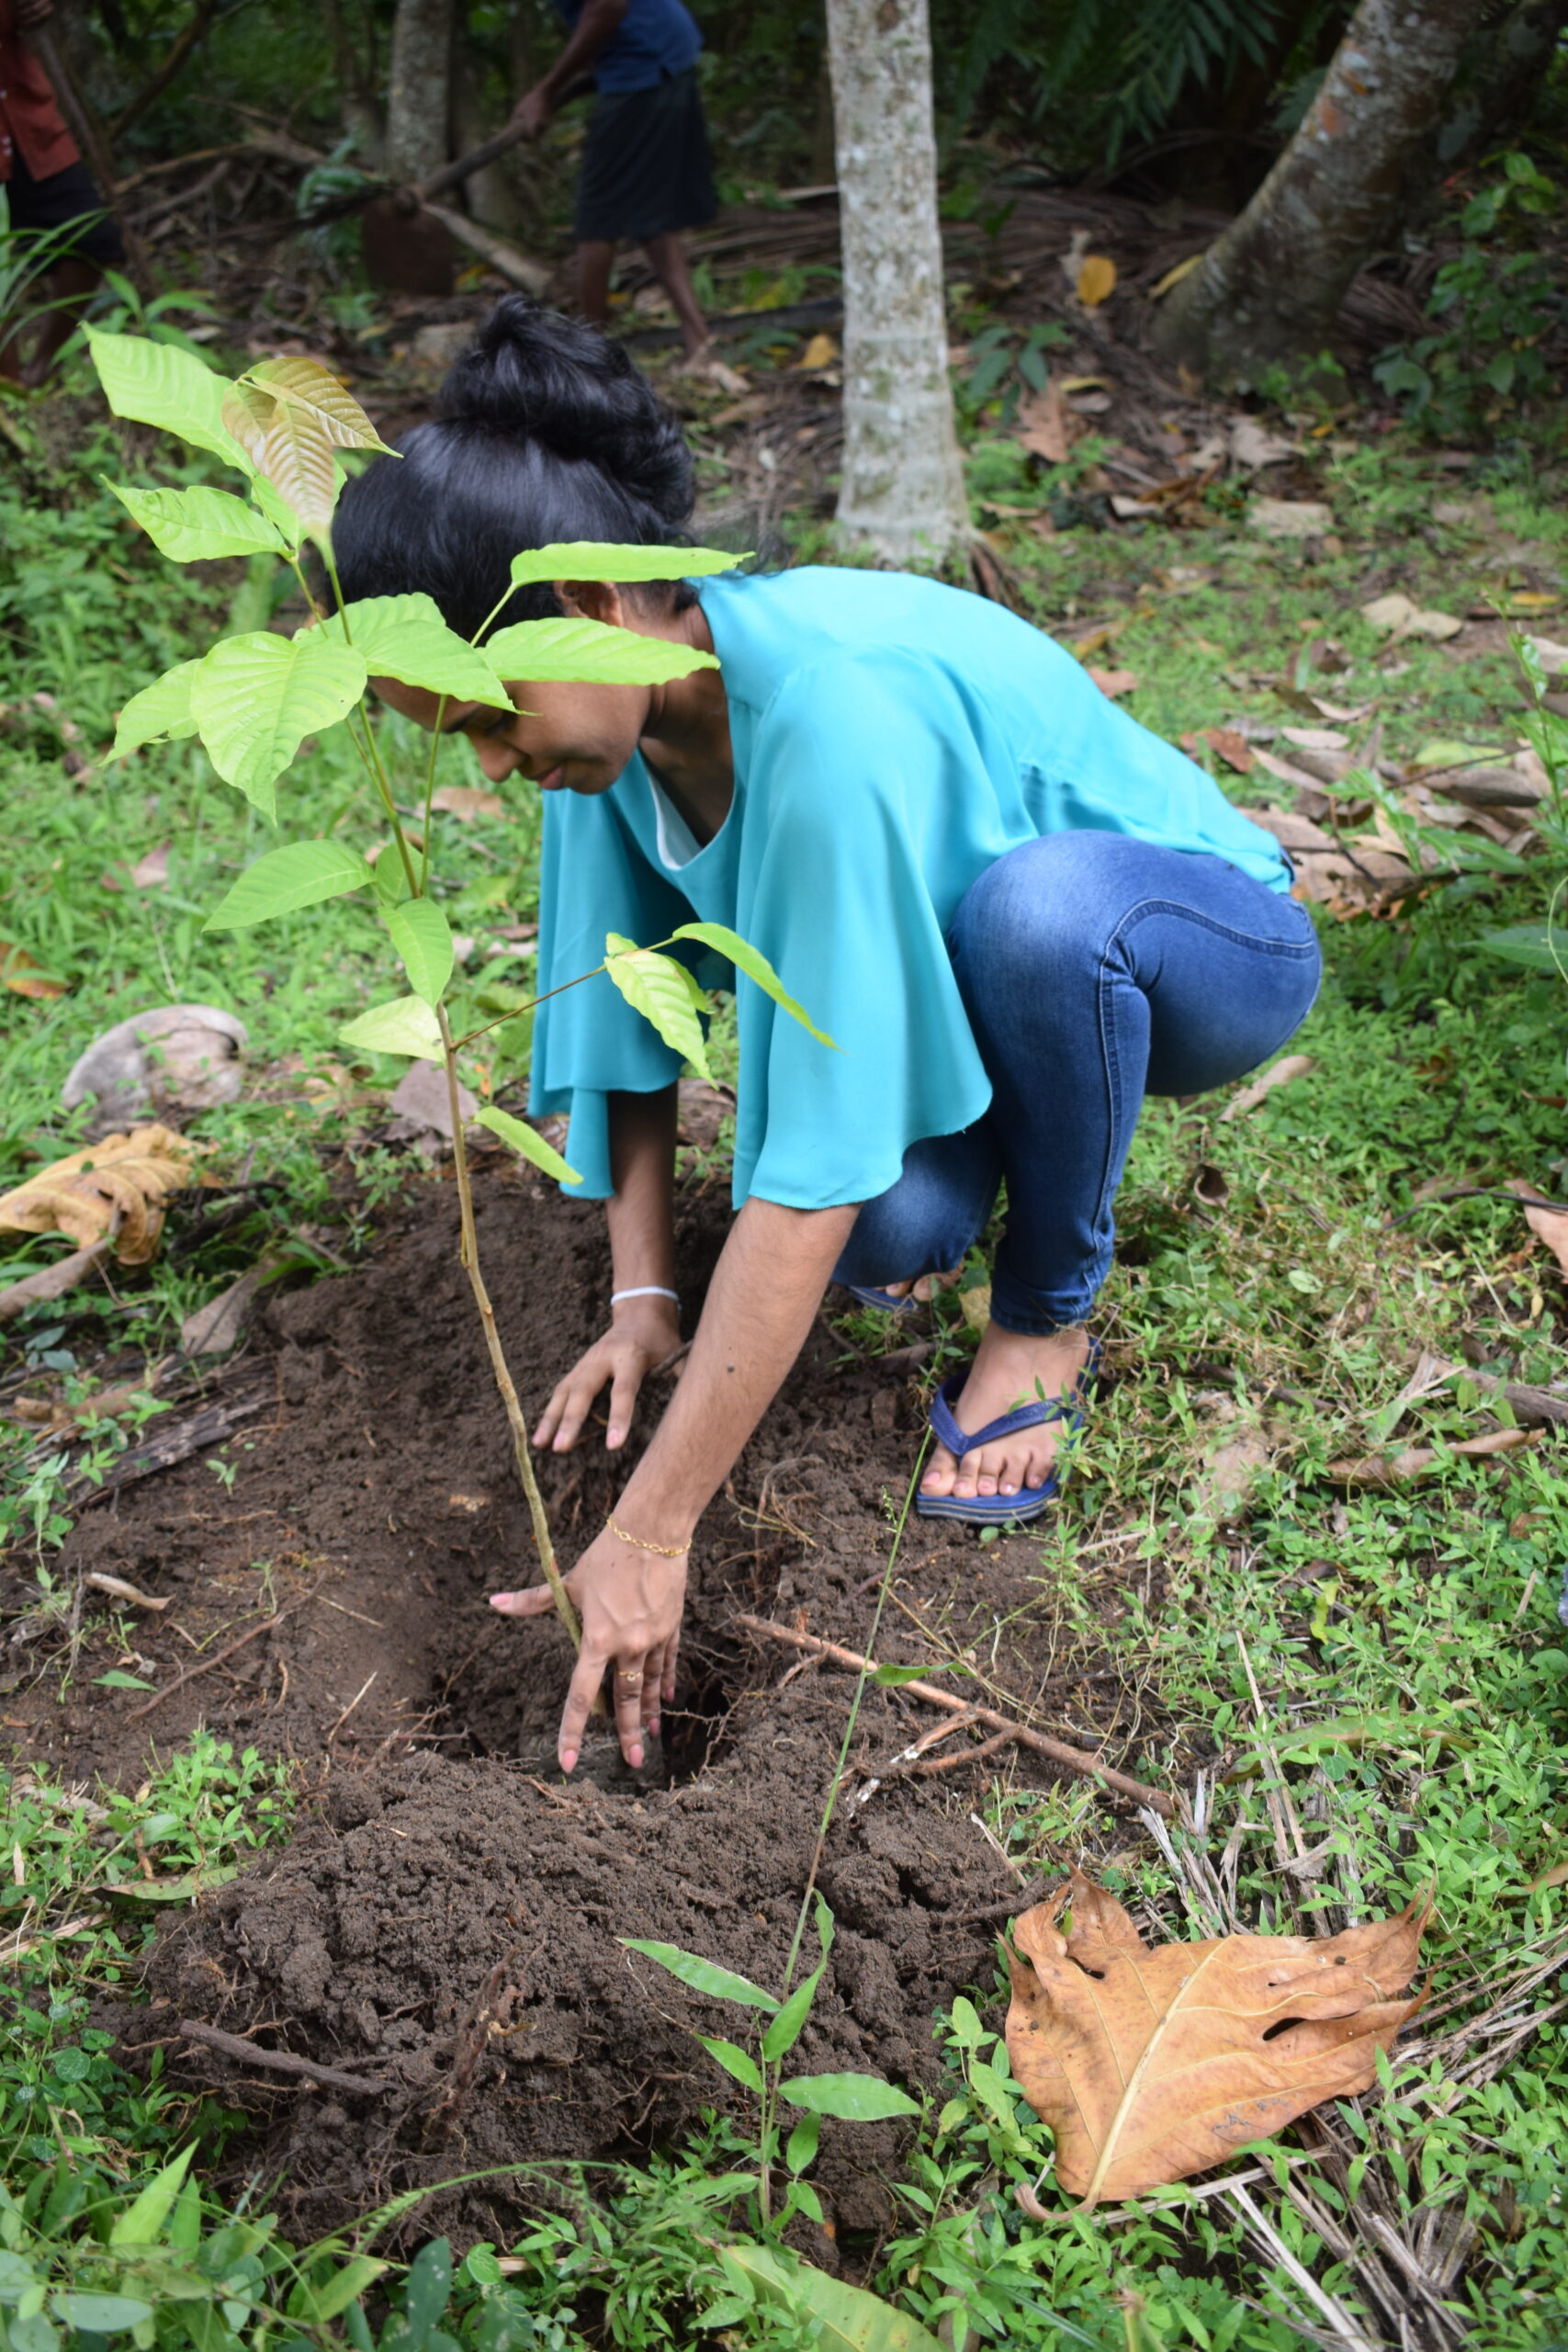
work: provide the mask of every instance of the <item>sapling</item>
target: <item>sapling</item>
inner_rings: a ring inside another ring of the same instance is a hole
[[[403,967],[409,991],[369,1009],[340,1032],[349,1047],[432,1060],[446,1070],[460,1216],[461,1251],[507,1420],[541,1564],[562,1623],[578,1647],[581,1628],[558,1571],[523,1413],[480,1267],[460,1092],[463,1057],[491,1030],[531,1009],[533,1000],[459,1035],[451,1018],[455,940],[435,892],[432,850],[435,764],[447,701],[512,709],[506,681],[658,684],[717,663],[712,654],[590,620],[558,618],[495,626],[517,588],[566,576],[633,583],[718,573],[740,559],[711,549],[570,543],[520,552],[513,560],[506,590],[470,641],[448,628],[430,596],[411,594],[344,602],[333,558],[330,525],[342,484],[340,451],[390,454],[364,410],[327,368],[304,357],[267,358],[230,381],[186,349],[88,328],[92,355],[111,408],[119,415],[167,429],[243,475],[246,495],[208,487],[176,490],[107,484],[162,552],[177,561],[271,555],[293,571],[310,617],[292,637],[265,631],[231,635],[135,694],[119,715],[112,759],[155,741],[199,737],[215,769],[276,826],[278,786],[307,741],[341,724],[347,729],[378,822],[390,826],[390,842],[374,862],[340,839],[297,840],[267,852],[246,869],[206,922],[209,932],[251,926],[349,893],[367,893]],[[603,973],[673,1049],[706,1078],[705,996],[687,965],[665,950],[683,942],[715,950],[829,1046],[757,951],[723,925],[694,922],[648,947],[609,933],[604,960],[569,986]],[[377,676],[428,690],[439,698],[415,829],[403,822],[367,691]],[[569,1184],[581,1179],[529,1124],[490,1104],[477,1121],[548,1176]],[[308,541],[320,551],[329,594],[318,598],[305,570]]]

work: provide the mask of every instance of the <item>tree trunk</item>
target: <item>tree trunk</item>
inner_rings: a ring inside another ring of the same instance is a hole
[[[1487,28],[1475,69],[1450,100],[1430,148],[1435,173],[1450,173],[1461,161],[1515,135],[1529,118],[1542,87],[1559,40],[1568,23],[1568,0],[1520,0],[1502,24]]]
[[[1311,357],[1323,350],[1345,292],[1398,214],[1412,165],[1438,119],[1465,40],[1481,18],[1488,0],[1361,0],[1311,109],[1250,204],[1168,300],[1156,332],[1159,346],[1213,381],[1245,379],[1261,366]]]
[[[927,0],[828,0],[844,288],[844,459],[837,517],[842,534],[887,562],[939,561],[968,536],[969,525],[948,378],[942,254],[938,221]]]
[[[453,28],[453,0],[398,0],[393,27],[387,110],[385,166],[388,176],[400,182],[417,180],[434,173],[449,159],[450,71]]]
[[[339,106],[344,129],[352,135],[356,158],[367,170],[380,171],[383,160],[383,130],[374,94],[374,68],[356,45],[354,31],[344,13],[344,0],[322,0],[324,19],[332,47],[339,95]]]

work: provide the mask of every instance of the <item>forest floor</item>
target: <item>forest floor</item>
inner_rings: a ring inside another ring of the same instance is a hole
[[[1568,2072],[1568,1650],[1558,1611],[1568,1542],[1562,1270],[1506,1185],[1564,1194],[1562,980],[1486,943],[1542,917],[1561,870],[1531,830],[1528,702],[1509,633],[1560,627],[1568,531],[1528,455],[1421,447],[1364,409],[1227,413],[1163,382],[1107,316],[1065,308],[1043,391],[1026,362],[1034,295],[977,297],[955,366],[986,586],[1075,646],[1136,718],[1189,748],[1292,846],[1319,911],[1328,973],[1287,1083],[1146,1108],[1119,1209],[1120,1255],[1099,1315],[1105,1366],[1061,1510],[1042,1527],[995,1536],[903,1521],[928,1396],[984,1318],[983,1265],[910,1323],[828,1308],[698,1541],[681,1699],[640,1777],[602,1758],[567,1787],[549,1761],[565,1651],[554,1626],[501,1623],[482,1596],[525,1573],[528,1533],[457,1255],[450,1165],[392,1119],[399,1064],[347,1055],[335,1034],[378,984],[378,932],[351,900],[209,939],[202,917],[265,833],[187,744],[102,764],[127,693],[275,593],[231,564],[170,575],[97,484],[156,469],[151,436],[109,424],[81,372],[46,402],[8,403],[0,694],[9,872],[0,926],[62,992],[14,994],[0,1059],[4,1182],[74,1146],[59,1085],[94,1035],[144,1002],[215,1002],[250,1028],[241,1099],[193,1121],[215,1181],[177,1198],[154,1265],[19,1317],[0,1367],[8,1975],[27,1995],[0,2075],[6,2178],[69,2160],[112,2188],[195,2136],[212,2215],[261,2193],[296,2245],[415,2189],[389,2251],[444,2233],[469,2258],[444,2325],[477,2346],[499,2278],[540,2345],[697,2343],[725,2311],[713,2240],[747,2233],[748,2098],[692,2037],[732,2030],[724,2006],[626,1954],[620,1937],[664,1938],[766,1983],[778,1980],[847,1723],[854,1679],[740,1625],[743,1611],[924,1673],[1158,1790],[1171,1818],[971,1726],[911,1758],[936,1715],[896,1687],[866,1689],[819,1874],[838,1934],[800,2050],[811,2066],[881,2072],[928,2100],[920,2125],[828,2123],[796,2249],[955,2341],[1116,2346],[1548,2346],[1568,2336],[1560,2254]],[[1433,1892],[1429,1998],[1371,2093],[1329,2104],[1201,2184],[1083,2216],[1054,2183],[1050,2138],[1008,2082],[997,1925],[1077,1864],[1121,1897],[1150,1940],[1243,1930],[1332,1933]],[[720,345],[731,381],[676,370],[651,307],[632,320],[698,446],[705,534],[794,560],[821,556],[837,427],[833,330],[805,253],[741,255],[777,301]],[[609,1279],[600,1221],[496,1156],[479,1162],[480,1239],[525,1399],[536,1405],[601,1321]],[[453,916],[480,1018],[526,1001],[536,908],[537,822],[523,786],[487,789],[462,740],[443,748]],[[419,414],[483,292],[365,320],[355,384],[388,428]],[[689,1094],[680,1195],[682,1292],[694,1314],[728,1222],[723,1089]],[[184,1320],[269,1256],[282,1262],[238,1349],[215,1360],[182,1348]],[[597,1522],[621,1476],[593,1452],[543,1465],[562,1549]],[[328,831],[348,795],[347,752],[331,737],[296,781],[300,830]],[[306,2062],[295,2077],[181,2035],[188,2020]],[[727,2314],[731,2342],[802,2343],[798,2317]],[[528,1046],[519,1020],[487,1076],[515,1105]]]

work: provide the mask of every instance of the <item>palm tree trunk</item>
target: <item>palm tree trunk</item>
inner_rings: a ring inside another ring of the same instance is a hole
[[[1156,331],[1160,347],[1212,381],[1247,380],[1268,364],[1298,362],[1322,352],[1349,283],[1398,217],[1412,166],[1439,117],[1465,41],[1483,14],[1488,0],[1361,0],[1311,109],[1253,200],[1168,299]]]
[[[842,535],[890,563],[940,560],[968,536],[968,520],[948,376],[927,0],[828,0],[844,288],[844,460],[837,518]]]

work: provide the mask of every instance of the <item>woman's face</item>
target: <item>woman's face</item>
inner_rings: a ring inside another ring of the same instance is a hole
[[[513,707],[508,711],[448,700],[444,707],[434,693],[388,679],[372,681],[382,702],[427,729],[435,728],[439,715],[442,732],[468,734],[485,776],[494,783],[519,774],[547,791],[565,789],[590,796],[604,792],[616,781],[636,751],[649,717],[650,691],[645,686],[507,683]]]

